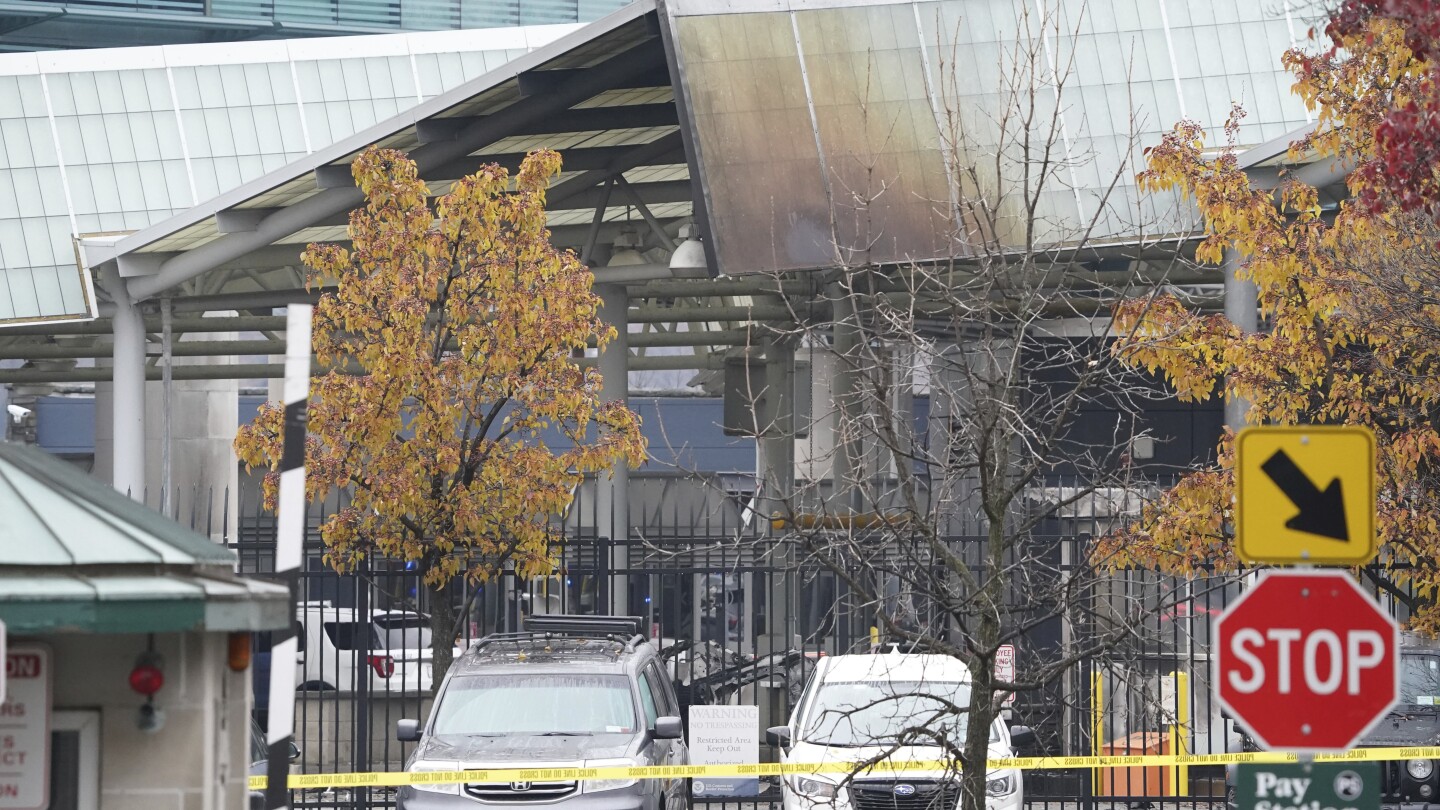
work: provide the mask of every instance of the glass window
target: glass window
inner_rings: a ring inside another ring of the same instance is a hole
[[[142,73],[148,98],[149,108],[153,110],[163,110],[174,111],[174,105],[165,71],[161,69],[145,69]]]
[[[1400,703],[1410,705],[1440,706],[1440,654],[1420,654],[1404,653],[1401,657],[1401,692]]]
[[[48,120],[44,118],[26,118],[24,123],[28,133],[28,139],[31,146],[35,166],[59,166],[59,161],[55,149],[55,143],[54,134],[50,128]]]
[[[40,167],[36,171],[37,180],[40,186],[41,196],[40,200],[43,213],[48,216],[68,216],[68,209],[65,198],[65,191],[61,178],[61,174],[58,167]],[[28,213],[33,215],[33,207]]]
[[[20,211],[13,186],[10,182],[6,172],[0,171],[0,219],[18,218]]]
[[[658,713],[658,707],[651,675],[648,668],[640,673],[640,696],[647,723],[647,728],[654,728]]]
[[[199,89],[198,68],[184,67],[171,68],[171,75],[175,85],[177,99],[182,110],[199,108],[203,106],[201,94]]]
[[[637,724],[628,678],[621,675],[567,674],[527,674],[481,675],[452,678],[436,710],[433,731],[436,736],[459,735],[560,735],[633,734]]]
[[[45,117],[47,112],[43,90],[38,76],[18,76],[17,82],[20,93],[22,113],[28,117]]]
[[[157,113],[135,113],[129,117],[133,146],[135,151],[136,159],[142,161],[157,160],[161,157],[155,122]],[[169,116],[163,113],[159,115]]]
[[[23,116],[23,108],[19,92],[17,76],[0,76],[0,116],[8,118]]]
[[[337,649],[346,651],[361,650],[368,644],[369,649],[385,649],[374,625],[368,622],[323,622],[322,627],[326,635]]]
[[[649,686],[654,698],[658,713],[662,716],[672,716],[678,714],[678,708],[669,688],[667,680],[656,666],[652,664],[646,670]]]
[[[28,168],[34,165],[30,149],[28,129],[23,119],[0,120],[0,142],[4,145],[2,161],[0,165],[18,168]]]
[[[139,71],[133,70],[127,70],[119,74],[123,100],[126,110],[133,112],[138,111],[149,111],[149,95],[143,74]]]
[[[47,74],[45,83],[45,87],[50,99],[52,113],[57,116],[66,116],[75,114],[75,107],[69,74]]]
[[[108,146],[111,159],[116,162],[136,160],[136,157],[127,114],[102,115],[103,136]]]
[[[101,113],[121,113],[125,112],[123,92],[119,75],[112,70],[94,73],[100,109]]]
[[[378,616],[372,619],[378,630],[383,648],[388,649],[429,649],[431,645],[431,631],[428,620],[420,616]]]

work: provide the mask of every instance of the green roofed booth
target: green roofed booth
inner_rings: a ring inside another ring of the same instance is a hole
[[[0,718],[13,738],[9,767],[0,769],[0,794],[19,801],[17,806],[230,808],[244,806],[249,760],[249,633],[287,625],[289,596],[283,587],[236,576],[234,554],[91,478],[84,471],[34,448],[0,442],[0,615],[8,638],[5,702],[0,705]]]

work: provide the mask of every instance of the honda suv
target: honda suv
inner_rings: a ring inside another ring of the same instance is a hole
[[[491,635],[474,642],[452,665],[440,687],[427,722],[400,720],[396,727],[399,741],[420,743],[405,765],[408,772],[536,768],[621,767],[688,764],[677,699],[662,669],[656,648],[640,633],[641,619],[628,617],[550,615],[530,617],[523,632]],[[559,804],[568,810],[680,810],[686,800],[684,780],[609,779],[580,781],[488,782],[412,785],[397,790],[397,806],[406,810],[435,810],[483,805],[510,807]]]

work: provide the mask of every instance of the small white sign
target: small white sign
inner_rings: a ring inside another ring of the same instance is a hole
[[[29,644],[10,647],[5,657],[5,676],[8,683],[6,699],[0,705],[0,810],[45,810],[49,805],[50,729],[52,668],[49,648]]]
[[[996,653],[994,672],[995,677],[999,680],[1013,683],[1016,676],[1016,650],[1014,645],[1006,644],[998,647]],[[1006,706],[1013,706],[1016,698],[1015,693],[1009,692],[1002,703]]]
[[[689,707],[689,751],[691,765],[730,765],[755,763],[759,761],[759,706],[693,705]],[[692,790],[696,796],[758,796],[759,783],[757,778],[706,778],[692,781]]]

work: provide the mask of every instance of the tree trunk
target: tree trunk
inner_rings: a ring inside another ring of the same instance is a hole
[[[968,723],[964,745],[961,755],[961,771],[960,776],[962,795],[961,810],[986,810],[986,798],[987,764],[989,749],[989,727],[994,718],[993,671],[987,671],[983,661],[979,661],[972,674],[972,687],[968,709]]]
[[[437,691],[454,658],[453,649],[459,630],[455,608],[452,597],[452,589],[448,584],[440,586],[425,586],[429,597],[429,611],[432,636],[432,663],[433,667],[431,689]]]

